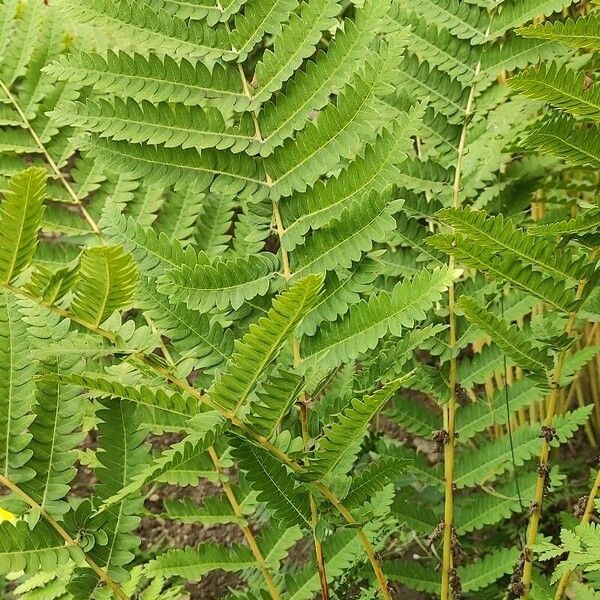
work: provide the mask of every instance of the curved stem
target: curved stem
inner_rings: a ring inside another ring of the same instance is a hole
[[[315,552],[315,556],[319,577],[322,600],[329,600],[329,592],[324,558],[322,544],[317,535],[317,528],[319,519],[315,500],[313,494],[309,492],[309,501],[311,513],[311,520],[313,543]],[[290,267],[289,256],[282,243],[283,240],[284,228],[277,200],[272,202],[273,214],[280,245],[284,278],[288,282],[292,275]],[[306,450],[309,441],[308,422],[308,413],[307,400],[304,391],[299,398],[299,417],[301,428],[304,450]],[[294,338],[292,342],[293,362],[296,369],[300,367],[302,360],[300,352],[300,347],[298,339]],[[257,122],[257,130],[259,131]]]
[[[548,440],[543,438],[539,460],[535,492],[532,506],[533,508],[527,529],[526,544],[527,551],[525,552],[522,578],[522,582],[524,590],[522,596],[525,600],[529,597],[533,566],[533,553],[531,549],[536,540],[538,532],[545,486],[547,475],[550,444]],[[562,349],[557,357],[550,383],[552,387],[543,426],[552,427],[560,394],[560,382],[564,363],[568,349]],[[576,318],[576,312],[570,312],[564,332],[570,337],[574,329]],[[579,300],[583,294],[587,280],[581,280],[579,284],[574,299]]]
[[[0,474],[0,483],[17,495],[27,504],[32,508],[40,513],[46,522],[57,532],[67,545],[72,546],[79,546],[76,540],[72,538],[64,528],[32,498],[6,477]],[[103,583],[121,600],[129,600],[129,597],[116,582],[114,582],[102,567],[101,567],[82,550],[85,561]]]
[[[247,525],[241,527],[243,534],[263,576],[271,597],[274,600],[281,600],[281,596],[276,586],[269,568],[252,532]],[[240,506],[230,485],[227,481],[223,480],[221,483],[225,494],[229,502],[236,517],[240,519],[244,519]],[[218,455],[213,447],[209,447],[208,452],[217,472],[222,473]]]

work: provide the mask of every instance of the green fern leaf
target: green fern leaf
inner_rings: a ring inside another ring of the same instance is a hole
[[[349,406],[340,414],[335,422],[327,427],[318,442],[313,455],[309,458],[309,469],[305,477],[309,481],[322,480],[335,472],[336,468],[348,450],[363,437],[371,420],[401,386],[407,386],[412,381],[412,375],[407,375],[386,384],[379,390],[368,396],[352,400]]]
[[[237,53],[238,62],[244,61],[255,45],[267,33],[275,36],[280,33],[283,25],[289,18],[298,5],[297,0],[270,0],[266,2],[262,0],[248,0],[244,7],[244,14],[236,16],[234,29],[231,34],[231,43]]]
[[[361,353],[375,346],[380,338],[388,332],[398,337],[404,329],[414,327],[415,323],[425,319],[427,311],[441,298],[441,294],[454,278],[454,273],[446,268],[440,268],[431,272],[422,271],[412,279],[407,279],[397,284],[392,292],[383,291],[352,306],[344,316],[336,322],[323,324],[316,335],[303,341],[302,348],[303,364],[305,368],[312,368],[318,365],[322,370],[356,358]]]
[[[44,210],[43,201],[46,195],[46,172],[39,168],[30,168],[13,176],[10,180],[2,202],[0,206],[0,236],[3,240],[0,244],[0,282],[7,283],[11,281],[27,268],[35,252],[38,240],[38,234]]]
[[[26,522],[22,521],[14,525],[8,522],[0,523],[0,574],[24,572],[34,574],[40,571],[52,571],[72,558],[78,561],[83,558],[82,553],[78,546],[67,546],[62,538],[47,524],[43,521],[38,522],[32,530]]]
[[[138,305],[164,335],[168,336],[180,360],[192,360],[195,368],[210,373],[219,368],[228,358],[233,350],[233,336],[230,330],[226,330],[217,322],[211,324],[209,316],[189,309],[183,304],[172,303],[168,297],[158,291],[153,281],[145,279],[140,287]]]
[[[233,455],[241,469],[246,472],[246,478],[252,489],[258,493],[257,499],[265,504],[275,518],[287,527],[297,525],[303,529],[311,529],[311,516],[308,493],[302,486],[298,485],[285,466],[261,449],[241,440],[232,439]]]
[[[351,509],[360,507],[368,500],[372,499],[376,493],[382,490],[388,483],[392,482],[404,473],[407,466],[408,462],[392,457],[386,457],[370,465],[359,472],[353,479],[348,493],[344,499],[344,504],[347,508]]]
[[[241,544],[230,546],[224,555],[220,545],[209,543],[204,543],[195,548],[190,548],[171,550],[162,554],[148,563],[145,570],[147,575],[154,577],[170,577],[177,576],[182,577],[189,581],[197,581],[205,574],[217,569],[227,572],[233,572],[245,570],[256,566],[256,562],[249,548]]]
[[[530,98],[546,102],[577,117],[600,121],[600,87],[586,85],[584,72],[570,69],[564,65],[553,62],[546,64],[542,64],[536,69],[530,69],[509,79],[509,86]]]
[[[583,48],[591,50],[596,50],[600,49],[600,17],[595,14],[591,14],[574,20],[570,18],[563,21],[546,22],[542,24],[520,29],[517,31],[521,36],[555,41],[568,46],[578,49]]]
[[[73,290],[74,298],[70,310],[75,316],[96,327],[116,310],[124,309],[131,304],[138,277],[138,271],[131,257],[118,246],[104,246],[93,248],[85,248],[81,258],[78,273]]]
[[[75,80],[82,85],[92,85],[96,90],[132,98],[140,102],[144,100],[155,103],[164,102],[178,102],[188,105],[199,105],[206,99],[218,98],[236,111],[242,111],[248,108],[250,100],[245,93],[237,70],[230,64],[215,64],[211,70],[199,61],[193,62],[187,57],[177,61],[167,55],[162,57],[150,52],[146,57],[139,54],[130,55],[122,51],[116,52],[109,49],[105,56],[95,53],[81,53],[62,56],[45,68],[46,72],[60,81]]]
[[[211,400],[227,411],[237,412],[246,402],[263,372],[275,358],[286,340],[292,333],[300,320],[314,305],[317,300],[322,281],[320,276],[309,276],[298,282],[274,299],[272,307],[266,315],[250,326],[249,330],[242,339],[236,342],[234,353],[223,372],[219,376],[208,391]]]
[[[488,217],[484,211],[479,211],[466,207],[453,209],[444,209],[437,213],[440,219],[453,227],[469,240],[469,244],[474,244],[490,252],[501,254],[503,258],[509,258],[534,267],[561,281],[570,279],[575,283],[589,275],[589,268],[584,257],[579,257],[567,250],[557,255],[555,245],[531,236],[516,227],[510,219],[505,219],[502,214]]]
[[[588,128],[580,128],[574,119],[564,115],[554,118],[545,119],[540,126],[534,129],[527,137],[525,141],[528,147],[533,148],[545,154],[550,154],[575,165],[600,168],[600,130],[596,125]]]
[[[51,114],[58,126],[72,125],[89,132],[97,133],[102,137],[119,141],[126,140],[132,143],[160,144],[168,148],[195,148],[199,150],[210,148],[228,149],[233,152],[250,151],[257,142],[254,131],[254,126],[250,118],[243,120],[239,127],[228,126],[220,110],[215,107],[184,106],[184,104],[162,103],[153,103],[146,100],[139,102],[131,98],[124,100],[117,98],[111,101],[100,99],[83,103],[63,103]]]
[[[313,54],[315,45],[321,40],[322,32],[336,24],[336,16],[340,10],[340,6],[332,0],[311,0],[307,2],[302,2],[298,13],[292,14],[288,22],[274,39],[272,49],[267,49],[261,60],[256,67],[256,75],[257,87],[253,93],[255,101],[265,102],[285,82],[300,65],[304,59]]]
[[[158,290],[169,297],[174,302],[183,302],[191,309],[197,309],[204,312],[216,306],[220,311],[230,306],[237,310],[242,304],[258,295],[263,296],[276,287],[279,280],[277,276],[278,261],[274,254],[263,253],[249,256],[217,261],[212,265],[201,264],[191,268],[185,266],[179,269],[169,271],[159,279]]]
[[[546,373],[550,366],[549,359],[545,350],[534,348],[528,338],[518,329],[490,312],[470,297],[463,296],[459,301],[458,305],[464,312],[468,319],[483,331],[488,334],[504,353],[513,360],[515,364],[534,373]]]
[[[339,219],[333,220],[306,239],[305,243],[297,248],[293,256],[292,268],[295,279],[313,273],[327,272],[339,268],[348,268],[361,258],[363,252],[371,250],[374,242],[383,242],[396,225],[393,215],[399,211],[403,203],[401,200],[390,201],[390,193],[371,192],[367,198],[355,201],[343,211]]]
[[[368,191],[375,190],[381,193],[388,187],[399,182],[402,175],[397,165],[405,160],[410,137],[416,130],[418,112],[414,111],[395,121],[389,129],[385,129],[373,144],[367,146],[363,155],[357,158],[337,176],[318,182],[304,193],[295,193],[284,201],[281,208],[286,230],[282,238],[286,250],[291,251],[298,245],[309,230],[321,228],[333,218],[339,218],[344,209],[350,205],[354,199],[363,198]]]
[[[175,268],[190,267],[203,260],[203,255],[195,253],[191,247],[184,248],[175,240],[170,240],[164,233],[156,234],[152,229],[143,227],[137,223],[133,217],[124,217],[119,206],[114,203],[107,202],[103,210],[102,217],[99,224],[103,232],[111,243],[122,245],[135,259],[140,269],[146,277],[156,277],[163,274],[165,270]]]
[[[117,403],[104,401],[103,407],[98,413],[101,423],[98,428],[101,451],[97,453],[101,466],[96,472],[98,483],[95,487],[95,491],[100,501],[104,501],[118,493],[143,471],[145,463],[150,456],[144,441],[146,431],[139,429],[139,421],[136,417],[135,407],[132,403],[124,402]],[[118,503],[113,504],[103,515],[102,528],[108,538],[106,545],[95,544],[89,553],[99,564],[106,568],[108,574],[116,581],[123,581],[129,578],[123,566],[132,561],[139,541],[134,532],[140,520],[139,513],[142,507],[143,497],[139,494],[129,496]]]
[[[151,50],[160,50],[164,52],[171,52],[177,57],[198,58],[205,57],[231,59],[235,58],[235,53],[231,48],[229,32],[225,26],[220,24],[215,27],[196,21],[187,22],[162,10],[155,11],[151,6],[139,0],[121,0],[115,3],[105,0],[98,2],[91,0],[76,2],[72,0],[62,0],[57,5],[69,15],[80,22],[87,23],[102,27],[122,40],[127,41],[136,38],[138,46]]]
[[[201,413],[187,423],[191,432],[179,442],[175,443],[159,457],[138,469],[128,484],[116,488],[112,496],[103,498],[102,511],[113,509],[131,496],[135,498],[143,486],[164,476],[172,470],[184,468],[189,465],[195,465],[199,457],[205,455],[206,451],[224,431],[227,425],[221,415],[215,411]]]
[[[263,136],[261,154],[265,157],[295,131],[304,128],[311,111],[321,109],[328,101],[330,94],[339,92],[352,73],[356,72],[368,55],[368,45],[379,29],[387,7],[385,2],[367,2],[363,8],[359,10],[355,20],[344,20],[344,29],[337,31],[326,52],[319,51],[313,59],[306,64],[306,70],[297,71],[286,85],[284,94],[280,94],[271,102],[265,104],[259,114],[259,123]]]
[[[31,411],[35,393],[35,386],[34,382],[35,370],[29,337],[21,310],[15,298],[10,293],[1,290],[0,298],[0,424],[0,473],[15,483],[30,479],[34,473],[25,465],[33,453],[28,447],[31,437],[28,429],[33,417]]]
[[[250,404],[249,413],[245,421],[255,432],[267,438],[271,437],[275,432],[293,404],[298,398],[304,383],[303,378],[292,372],[279,369],[266,380],[262,382],[260,388],[256,391],[257,399]]]

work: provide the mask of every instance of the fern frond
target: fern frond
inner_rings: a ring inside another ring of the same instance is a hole
[[[501,439],[489,441],[479,447],[477,452],[463,455],[457,460],[455,482],[458,488],[469,487],[494,479],[511,468],[513,451],[510,446],[510,441],[507,436]],[[539,425],[523,425],[513,432],[513,443],[515,466],[521,466],[527,460],[539,454],[542,442],[539,436]],[[557,431],[557,439],[551,443],[556,446],[571,438],[579,427],[583,425],[589,417],[591,407],[587,406],[565,414],[557,416],[554,421],[554,426]]]
[[[167,235],[161,232],[157,235],[153,229],[146,228],[137,223],[134,218],[123,215],[119,206],[114,203],[106,202],[99,225],[110,242],[122,246],[134,257],[140,269],[146,277],[159,277],[166,269],[190,267],[202,260],[202,254],[197,255],[191,247],[183,248],[179,242],[169,239]]]
[[[246,478],[252,489],[258,493],[257,499],[265,504],[277,520],[289,527],[297,525],[303,529],[309,529],[311,525],[311,516],[308,491],[296,482],[285,466],[261,449],[241,440],[232,439],[233,455],[236,459],[240,468],[246,472]]]
[[[237,412],[246,402],[263,372],[276,357],[285,341],[292,333],[300,320],[313,306],[317,300],[322,281],[320,276],[310,276],[301,280],[275,298],[271,307],[266,316],[262,317],[255,323],[251,324],[249,329],[242,339],[236,342],[235,350],[225,369],[217,378],[208,392],[212,400],[227,411]]]
[[[554,244],[529,235],[515,226],[511,219],[505,219],[503,215],[489,216],[483,211],[479,211],[466,207],[452,209],[444,209],[437,213],[440,219],[453,227],[469,240],[469,244],[475,244],[479,247],[494,253],[498,253],[503,257],[522,262],[525,266],[530,265],[546,273],[561,283],[570,279],[574,283],[589,275],[589,268],[584,257],[578,257],[566,249],[558,255]]]
[[[362,253],[372,249],[374,242],[383,242],[396,225],[393,215],[400,210],[403,201],[390,201],[390,191],[382,193],[373,192],[363,199],[354,201],[348,208],[344,209],[339,219],[332,220],[325,226],[315,231],[306,239],[304,244],[295,249],[292,266],[295,278],[304,276],[311,273],[327,272],[340,267],[347,268],[360,259]]]
[[[486,11],[480,9],[472,3],[463,3],[458,0],[427,0],[410,5],[410,9],[429,22],[438,24],[460,39],[470,40],[472,44],[481,44],[485,39],[485,32],[488,26],[489,18]]]
[[[561,312],[569,312],[575,305],[575,292],[572,286],[565,288],[565,282],[551,278],[538,271],[533,270],[530,265],[524,265],[510,257],[506,259],[502,258],[484,248],[471,243],[468,238],[459,234],[453,235],[436,234],[427,238],[427,243],[455,257],[457,261],[464,265],[478,269],[498,280],[507,282],[523,290],[527,293],[549,304]]]
[[[100,501],[104,501],[118,493],[142,472],[149,457],[149,451],[145,444],[145,431],[140,429],[135,407],[132,403],[124,402],[117,403],[104,401],[103,408],[97,413],[101,423],[98,428],[100,440],[97,456],[101,466],[96,472],[98,480],[95,490]],[[142,507],[143,497],[139,494],[124,498],[118,503],[113,504],[103,515],[102,529],[107,535],[106,545],[95,544],[89,553],[99,564],[105,567],[108,574],[116,581],[123,581],[129,578],[124,568],[135,557],[133,552],[140,542],[134,532],[140,520],[139,513]]]
[[[227,553],[223,553],[220,545],[211,543],[205,543],[195,548],[190,548],[170,550],[149,562],[145,569],[146,574],[151,577],[170,577],[177,576],[182,577],[189,581],[197,581],[208,572],[218,569],[227,572],[241,571],[256,566],[256,562],[250,549],[246,546],[239,544],[228,547]]]
[[[105,56],[95,53],[81,53],[62,56],[45,68],[46,72],[60,81],[76,81],[81,85],[90,85],[100,92],[118,94],[122,97],[129,97],[139,101],[181,103],[192,106],[201,104],[204,100],[218,98],[236,111],[246,110],[250,102],[244,91],[238,72],[232,65],[216,63],[211,70],[199,61],[190,61],[186,56],[177,61],[168,55],[162,57],[152,52],[145,56],[138,54],[129,54],[122,51],[116,52],[109,49]]]
[[[145,100],[139,102],[130,97],[123,101],[117,97],[110,101],[101,98],[95,101],[89,100],[85,103],[63,103],[51,114],[58,126],[71,125],[116,141],[126,140],[132,143],[160,144],[167,148],[195,148],[199,150],[209,148],[228,149],[233,152],[251,151],[257,142],[254,131],[254,126],[249,118],[243,120],[240,126],[228,126],[220,110],[215,107],[188,106],[178,103],[155,103]]]
[[[415,132],[418,114],[412,112],[395,121],[389,129],[385,129],[373,144],[367,145],[363,155],[358,157],[336,177],[329,178],[325,181],[319,181],[311,188],[302,193],[295,193],[284,201],[281,208],[286,229],[281,241],[288,251],[294,250],[309,229],[318,229],[334,218],[339,218],[344,208],[348,207],[354,199],[362,198],[371,189],[382,193],[386,187],[400,183],[401,173],[396,166],[406,158],[410,137]]]
[[[35,392],[34,376],[35,370],[28,332],[23,318],[23,314],[14,296],[3,289],[0,293],[0,450],[0,473],[16,484],[30,479],[34,473],[26,464],[33,452],[28,448],[31,437],[28,429],[33,417],[31,411],[33,404]]]
[[[256,393],[257,399],[250,404],[249,413],[245,420],[249,427],[266,438],[270,438],[275,432],[293,404],[298,398],[304,383],[303,378],[293,372],[280,369],[270,375],[266,381],[262,382]]]
[[[40,571],[52,571],[72,558],[79,561],[82,557],[82,553],[78,546],[68,546],[62,538],[44,521],[39,521],[32,529],[24,520],[13,524],[6,522],[0,523],[0,570],[2,574],[24,571],[29,574],[34,574]]]
[[[237,54],[238,63],[244,61],[257,43],[266,34],[276,35],[280,33],[284,23],[288,20],[298,5],[297,0],[271,0],[267,2],[260,0],[247,0],[244,7],[244,14],[236,16],[234,29],[231,34],[231,43]]]
[[[600,207],[593,207],[583,211],[574,218],[567,220],[544,224],[535,224],[528,228],[528,234],[534,236],[552,237],[557,236],[564,236],[576,234],[581,234],[600,227]]]
[[[303,335],[314,335],[320,324],[324,321],[334,321],[340,316],[346,313],[350,307],[361,299],[362,295],[372,290],[372,285],[377,275],[373,262],[366,257],[353,264],[348,272],[340,271],[331,272],[325,280],[324,288],[319,300],[311,311],[303,319],[296,332],[299,338]]]
[[[396,285],[392,292],[383,291],[352,306],[348,312],[336,322],[323,324],[316,335],[303,341],[302,348],[303,363],[307,368],[318,366],[324,369],[356,358],[359,354],[375,346],[380,338],[389,332],[393,335],[399,336],[404,329],[414,327],[415,323],[425,319],[426,313],[441,296],[454,277],[454,273],[446,268],[440,268],[431,272],[422,271],[412,279],[406,279]]]
[[[575,120],[565,115],[561,115],[554,118],[545,119],[540,126],[534,129],[525,139],[525,144],[529,147],[537,150],[545,154],[550,154],[566,161],[570,164],[595,168],[600,168],[600,129],[595,124],[588,127],[579,127]]]
[[[155,419],[162,425],[174,425],[181,429],[186,429],[189,419],[200,413],[200,406],[195,398],[170,391],[145,385],[136,386],[123,384],[117,381],[101,375],[91,373],[77,374],[65,374],[52,373],[44,375],[47,379],[86,388],[94,396],[100,398],[119,398],[138,405],[142,412],[147,411],[155,414]]]
[[[77,446],[83,441],[85,434],[80,431],[84,416],[83,405],[77,388],[60,380],[61,374],[80,370],[81,366],[79,357],[75,354],[67,358],[50,356],[41,360],[37,370],[38,377],[50,374],[55,374],[57,379],[39,378],[36,383],[35,419],[30,428],[32,438],[29,448],[32,454],[27,466],[33,469],[36,475],[33,479],[22,484],[22,489],[39,504],[42,509],[52,516],[60,516],[68,511],[68,505],[64,500],[70,489],[69,485],[76,474],[75,464]],[[30,327],[42,337],[38,342],[48,343],[45,319],[46,315],[39,315],[45,326]]]
[[[488,401],[481,399],[462,408],[458,413],[456,427],[460,434],[461,440],[468,440],[478,433],[493,425],[500,425],[507,422],[507,402],[510,411],[515,411],[542,399],[546,391],[537,387],[536,382],[528,378],[524,378],[516,381],[506,389],[498,390],[494,396]]]
[[[494,495],[485,491],[471,492],[467,495],[458,497],[454,508],[458,534],[463,535],[497,523],[508,518],[514,513],[519,513],[522,509],[515,481],[511,481],[496,487]],[[518,475],[519,491],[522,497],[527,498],[533,497],[535,490],[536,473],[531,472],[524,476]]]
[[[569,18],[564,21],[558,20],[524,28],[518,30],[519,34],[526,37],[556,41],[567,46],[579,49],[584,48],[592,51],[600,49],[600,18],[597,14],[593,13],[588,15],[574,20]]]
[[[70,309],[73,314],[84,321],[96,327],[116,310],[124,309],[131,304],[138,277],[138,271],[131,257],[118,246],[103,246],[94,248],[86,248],[82,254],[77,275],[73,289],[73,301]]]
[[[340,414],[335,422],[325,428],[323,435],[318,441],[314,453],[309,459],[309,468],[305,477],[309,481],[322,480],[335,472],[336,468],[348,450],[363,437],[370,422],[377,413],[401,386],[407,386],[412,380],[412,374],[387,383],[383,387],[372,394],[359,399],[352,400],[349,406]]]
[[[374,139],[378,128],[384,124],[386,115],[385,105],[377,99],[393,91],[390,83],[394,81],[398,59],[397,43],[392,43],[386,50],[377,54],[371,62],[367,62],[362,72],[354,76],[337,97],[336,105],[330,104],[293,139],[289,139],[265,159],[265,169],[273,181],[272,193],[277,197],[288,196],[294,191],[304,191],[318,179],[320,174],[334,168],[341,158],[353,159],[364,144]]]
[[[456,37],[443,27],[439,29],[429,21],[410,13],[410,9],[400,9],[396,17],[402,25],[410,27],[407,44],[408,50],[419,57],[427,60],[430,66],[437,68],[460,81],[469,81],[473,79],[480,52],[467,41]]]
[[[360,507],[368,500],[372,499],[377,492],[381,490],[384,486],[393,481],[403,474],[409,463],[394,457],[386,457],[362,469],[359,473],[353,477],[350,489],[344,499],[344,504],[347,508],[352,509]]]
[[[229,232],[234,213],[235,203],[234,199],[228,196],[208,195],[203,201],[200,213],[197,219],[197,229],[195,237],[196,245],[200,251],[204,252],[210,257],[220,256],[226,249],[231,238]]]
[[[105,497],[101,508],[102,512],[118,505],[131,496],[136,496],[143,486],[164,476],[173,470],[184,468],[189,465],[194,465],[199,458],[205,456],[206,451],[225,430],[227,425],[221,415],[215,411],[201,413],[187,423],[191,432],[179,442],[174,444],[155,460],[150,461],[137,471],[128,484],[118,488],[111,497]]]
[[[530,98],[546,102],[579,118],[588,118],[600,122],[600,87],[592,85],[586,85],[586,76],[584,72],[571,69],[566,66],[552,62],[547,64],[541,64],[537,69],[529,69],[511,78],[508,82],[509,86]]]
[[[211,373],[225,362],[233,350],[233,336],[230,330],[226,330],[217,322],[211,324],[208,315],[189,309],[183,304],[172,303],[169,298],[158,291],[153,281],[145,279],[140,287],[138,295],[138,305],[164,335],[168,337],[180,360],[186,360],[191,359],[195,368]]]
[[[28,267],[35,252],[38,241],[38,234],[44,210],[43,201],[46,195],[46,172],[42,169],[33,167],[13,176],[10,180],[0,207],[0,282],[7,283],[11,281]]]
[[[75,2],[74,0],[61,0],[58,6],[68,14],[80,22],[102,27],[124,42],[135,39],[138,45],[147,49],[173,53],[176,57],[200,58],[207,57],[214,58],[235,59],[235,53],[232,49],[228,30],[222,23],[210,28],[206,23],[195,21],[187,22],[160,9],[156,10],[146,3],[139,0],[120,0],[115,3],[108,0]]]
[[[501,350],[519,366],[534,373],[546,373],[550,366],[549,358],[545,350],[535,348],[523,332],[487,310],[472,298],[463,295],[459,301],[458,305],[470,321],[491,337]]]
[[[572,4],[574,0],[514,0],[504,4],[501,11],[491,20],[489,34],[492,38],[498,37],[508,31],[524,24],[532,20],[536,17],[549,16],[556,12],[560,11]]]
[[[168,270],[159,280],[158,290],[169,297],[174,302],[183,302],[191,309],[197,309],[204,312],[215,306],[220,310],[230,307],[237,309],[246,301],[259,295],[263,296],[276,287],[278,280],[277,276],[278,262],[277,256],[267,253],[216,261],[213,265],[200,264],[192,268],[184,266],[179,269]]]
[[[241,192],[251,194],[261,188],[267,188],[263,165],[244,153],[236,155],[209,148],[200,152],[194,148],[186,149],[139,145],[102,139],[92,135],[81,142],[82,148],[87,151],[91,157],[100,160],[108,169],[120,171],[124,168],[139,178],[143,178],[164,186],[175,184],[182,186],[186,184],[204,182],[209,183],[217,175],[217,182],[232,193]]]
[[[259,122],[263,138],[261,153],[266,156],[295,131],[304,128],[311,111],[321,109],[328,101],[330,94],[338,92],[348,81],[352,72],[356,72],[368,55],[368,45],[378,31],[387,7],[385,2],[369,2],[358,12],[355,20],[345,20],[343,30],[338,30],[329,45],[326,52],[318,51],[315,57],[306,63],[305,70],[297,71],[285,86],[285,92],[264,105],[259,116]]]
[[[255,102],[263,102],[276,92],[300,65],[304,59],[313,54],[315,45],[320,41],[323,32],[336,24],[336,17],[340,10],[340,6],[333,0],[309,0],[301,3],[299,13],[293,13],[287,23],[273,41],[273,48],[267,49],[256,67],[256,89],[253,93]]]
[[[174,499],[166,499],[164,502],[165,512],[161,514],[162,518],[174,520],[185,523],[198,523],[204,525],[209,525],[233,523],[238,524],[243,526],[247,524],[246,520],[235,516],[232,512],[229,502],[216,498],[208,497],[203,502],[201,507],[188,498],[184,498],[180,500]]]

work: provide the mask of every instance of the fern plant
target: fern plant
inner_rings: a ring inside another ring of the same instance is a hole
[[[0,208],[0,399],[1,497],[0,572],[12,580],[5,592],[20,598],[182,598],[218,570],[237,577],[226,597],[256,599],[392,598],[396,584],[442,598],[543,596],[552,584],[532,574],[543,496],[563,487],[566,475],[549,464],[549,453],[584,429],[593,446],[598,409],[581,392],[597,355],[596,208],[589,202],[595,191],[593,149],[594,94],[580,91],[587,56],[569,50],[582,25],[557,19],[570,0],[538,0],[339,3],[333,0],[118,0],[60,0],[49,6],[35,0],[8,0],[2,4],[0,89],[5,93],[0,168],[4,178]],[[232,528],[236,542],[213,540],[180,547],[159,543],[140,550],[141,519],[169,527]],[[94,473],[94,485],[81,497],[75,484],[85,467]],[[562,566],[562,595],[578,563],[575,554]],[[530,518],[525,549],[510,529]],[[591,518],[598,479],[585,506],[583,532]],[[198,502],[194,492],[211,484],[218,491]],[[573,115],[566,120],[547,112],[546,103]],[[546,16],[553,24],[529,27],[513,32]],[[563,140],[546,142],[544,130]]]

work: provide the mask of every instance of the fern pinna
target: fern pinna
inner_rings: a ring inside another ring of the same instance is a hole
[[[18,598],[204,598],[214,571],[234,574],[226,597],[256,599],[390,598],[408,588],[441,598],[564,597],[578,568],[588,569],[572,537],[556,547],[539,533],[543,510],[570,474],[549,463],[550,450],[572,439],[581,427],[593,447],[598,421],[597,395],[596,229],[597,101],[589,73],[595,49],[595,14],[566,0],[455,0],[338,2],[334,0],[56,0],[6,0],[1,4],[0,57],[1,110],[0,299],[0,485],[0,572],[10,579],[6,591]],[[231,544],[217,538],[175,548],[165,540],[139,548],[146,523],[173,531],[185,524],[207,531],[227,527],[236,533]],[[577,534],[589,545],[599,478],[594,480]],[[571,553],[554,579],[533,558],[558,556],[564,547]],[[94,483],[82,495],[76,481],[87,468]],[[594,594],[594,580],[578,584],[577,593]],[[529,523],[524,547],[515,531]],[[199,502],[195,489],[214,489]],[[494,534],[502,523],[507,539]]]

